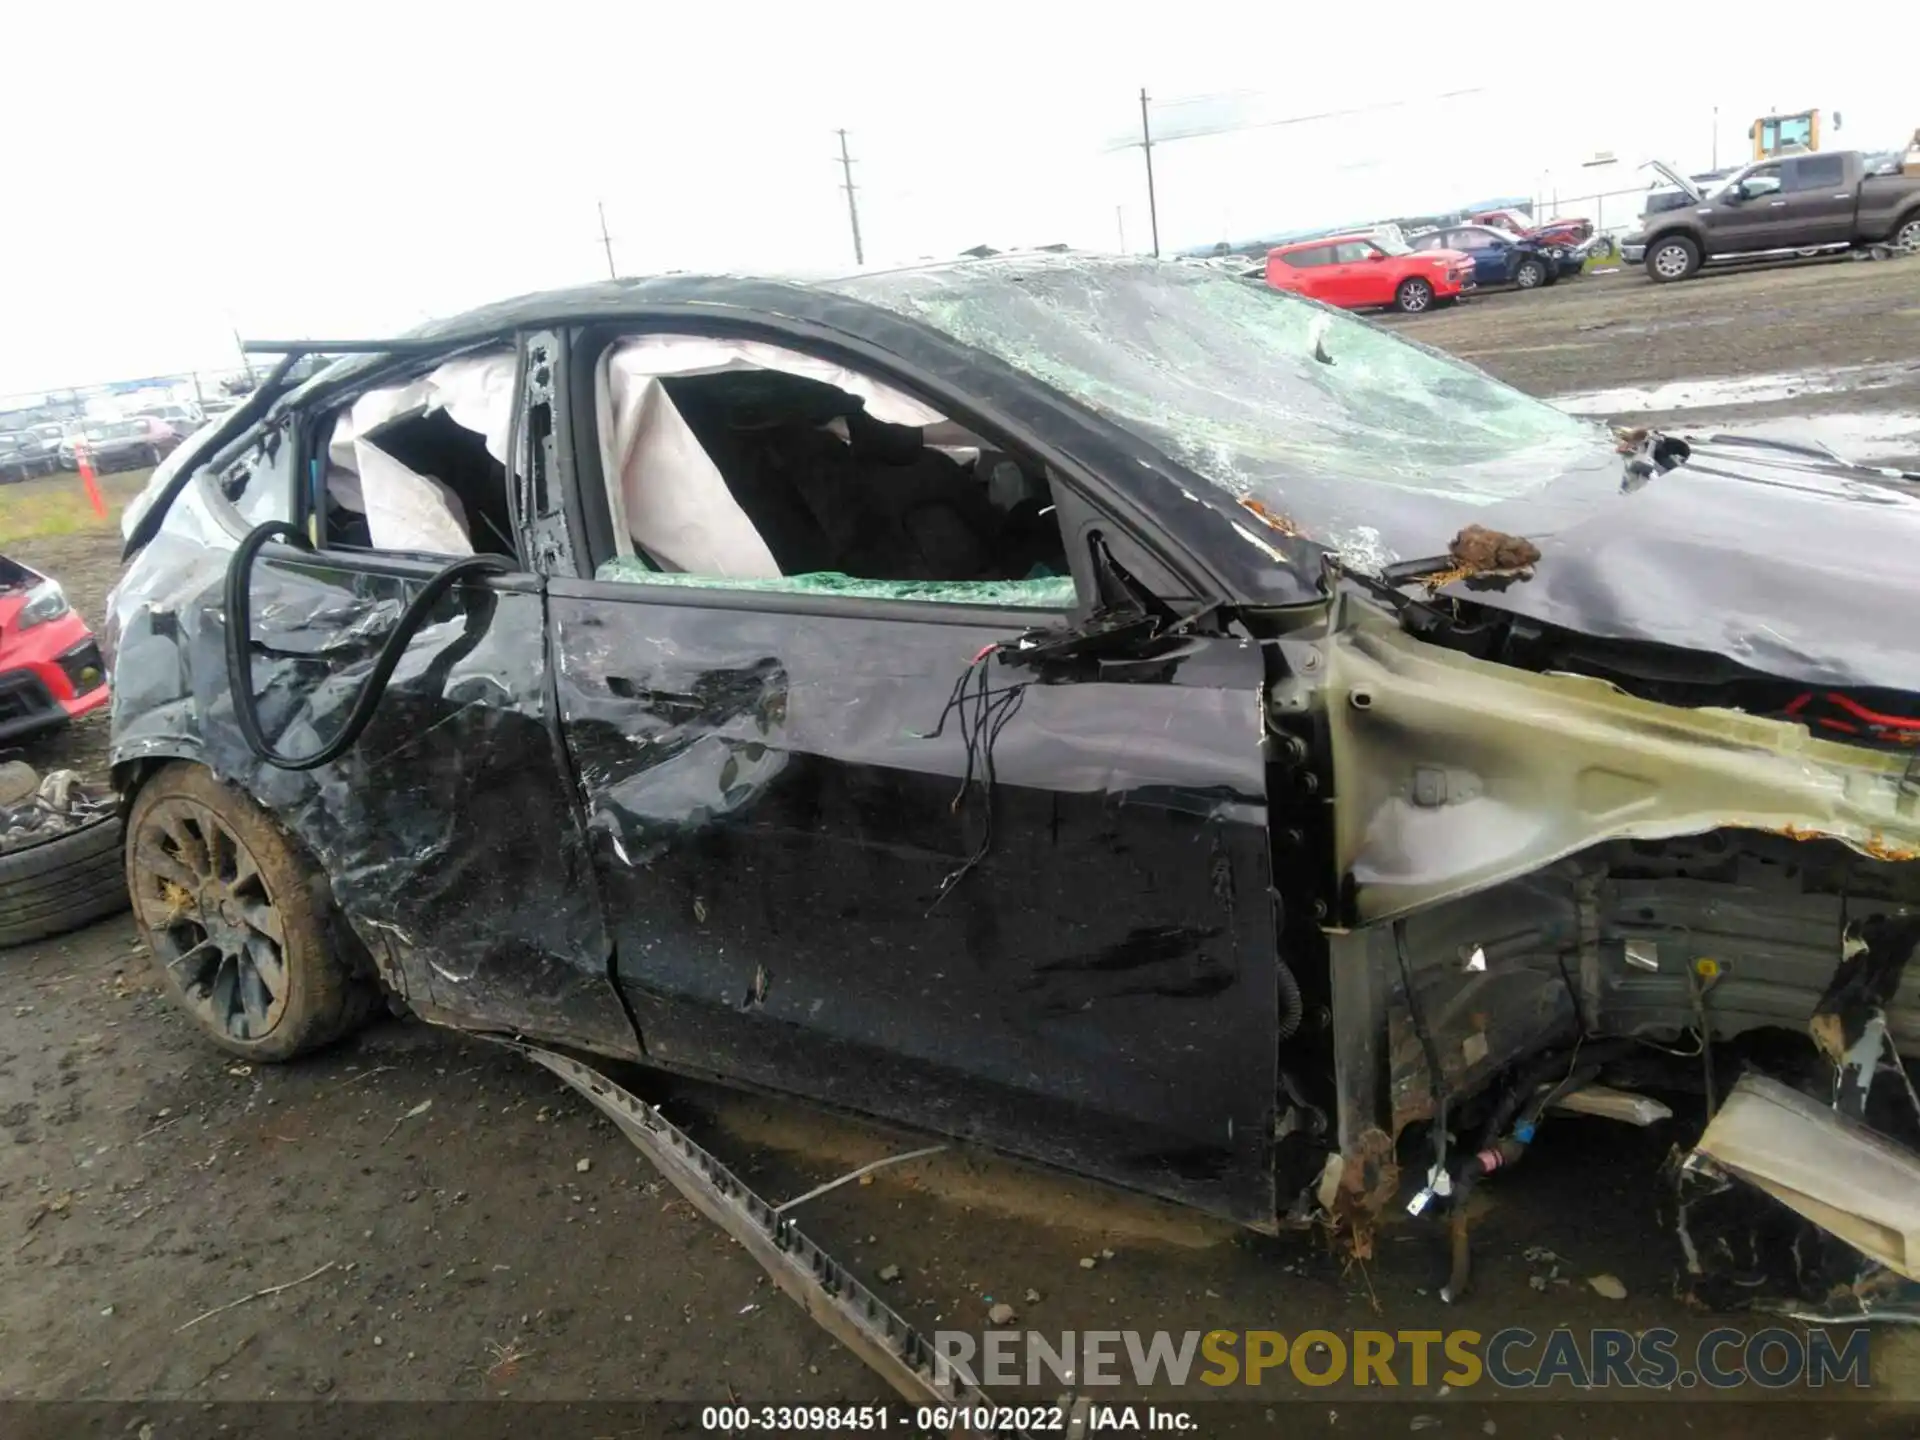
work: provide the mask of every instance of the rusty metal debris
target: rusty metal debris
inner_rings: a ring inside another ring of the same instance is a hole
[[[1250,496],[1241,498],[1240,505],[1274,531],[1289,538],[1303,538],[1305,533],[1293,518],[1266,505],[1258,499]]]
[[[1449,546],[1449,557],[1470,573],[1517,573],[1540,561],[1541,551],[1534,543],[1524,538],[1492,530],[1476,524],[1467,526],[1457,533]]]
[[[1904,862],[1920,859],[1920,848],[1897,844],[1878,834],[1870,834],[1858,839],[1846,838],[1846,843],[1869,858],[1891,862]],[[1804,843],[1836,838],[1815,828],[1790,823],[1776,828],[1771,831],[1793,841]]]
[[[1530,540],[1471,523],[1455,534],[1445,555],[1403,563],[1389,568],[1389,578],[1397,584],[1419,580],[1430,595],[1453,582],[1470,579],[1505,580],[1529,578],[1542,555],[1538,546]]]
[[[113,812],[113,797],[88,787],[76,772],[62,768],[40,775],[21,761],[6,763],[7,800],[0,804],[0,851],[40,842],[97,820]]]
[[[1318,1198],[1334,1234],[1342,1238],[1353,1258],[1364,1261],[1373,1257],[1377,1222],[1400,1188],[1401,1172],[1395,1157],[1393,1139],[1384,1130],[1373,1128],[1362,1132],[1347,1153],[1331,1152],[1318,1186]]]

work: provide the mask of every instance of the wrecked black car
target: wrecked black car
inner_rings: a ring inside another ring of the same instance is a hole
[[[676,276],[519,298],[392,341],[281,347],[343,357],[297,383],[283,365],[128,510],[130,566],[112,601],[113,753],[135,909],[165,982],[215,1043],[256,1060],[285,1060],[343,1034],[385,998],[431,1021],[783,1092],[983,1144],[1268,1228],[1331,1214],[1349,1224],[1468,1185],[1554,1095],[1649,1041],[1684,1054],[1766,1029],[1837,1062],[1877,1013],[1892,1044],[1920,1040],[1899,917],[1920,893],[1914,477],[1859,469],[1817,449],[1605,431],[1357,319],[1197,266],[1032,254],[805,284]],[[1842,960],[1878,977],[1835,1010]]]

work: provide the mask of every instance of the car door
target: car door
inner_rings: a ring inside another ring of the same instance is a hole
[[[1520,255],[1519,249],[1507,235],[1489,227],[1473,227],[1467,233],[1477,238],[1476,263],[1476,280],[1484,275],[1487,284],[1503,284],[1512,282]]]
[[[1368,241],[1347,241],[1335,248],[1336,265],[1343,271],[1343,284],[1350,303],[1356,307],[1388,305],[1393,301],[1394,282],[1383,252]]]
[[[1316,297],[1328,303],[1345,308],[1354,308],[1366,303],[1360,297],[1351,266],[1342,259],[1344,247],[1340,245],[1328,245],[1317,251],[1320,261],[1315,273],[1318,292]]]
[[[1490,232],[1480,227],[1463,227],[1448,232],[1447,247],[1459,250],[1470,256],[1474,262],[1476,286],[1501,285],[1510,279],[1506,251],[1496,244]]]
[[[1343,303],[1338,297],[1338,283],[1333,271],[1331,246],[1318,246],[1289,253],[1285,260],[1297,271],[1296,292],[1336,306]]]
[[[1809,154],[1782,161],[1782,194],[1772,199],[1785,202],[1777,208],[1769,204],[1781,218],[1777,243],[1803,246],[1848,244],[1854,236],[1858,193],[1856,187],[1848,182],[1847,161],[1838,154]]]
[[[1709,235],[1711,253],[1722,254],[1760,251],[1792,245],[1787,217],[1788,202],[1781,192],[1783,178],[1781,161],[1750,168],[1737,183],[1726,186],[1700,210]]]
[[[621,986],[651,1061],[894,1118],[1265,1224],[1271,1217],[1278,967],[1256,715],[1263,673],[1257,647],[1226,637],[1195,638],[1161,654],[1118,646],[1101,661],[1026,659],[1020,636],[1063,637],[1077,610],[1016,608],[953,585],[950,600],[899,600],[651,579],[628,563],[549,579],[549,609],[562,727],[578,775]],[[585,509],[609,509],[593,441],[573,441]],[[577,435],[590,433],[592,404],[576,400]]]
[[[235,746],[222,768],[251,774],[251,786],[326,869],[333,893],[405,1002],[423,1014],[485,1028],[515,1030],[616,1055],[637,1055],[633,1031],[607,970],[610,950],[552,706],[542,582],[525,562],[526,540],[518,539],[508,574],[470,578],[442,596],[405,648],[366,730],[340,758],[312,772],[277,769]],[[333,736],[406,607],[451,556],[356,544],[345,538],[308,485],[291,486],[289,476],[319,473],[334,415],[319,413],[243,464],[291,473],[223,475],[221,485],[247,515],[257,489],[279,484],[299,495],[295,518],[318,539],[316,551],[269,543],[250,576],[252,686],[268,741],[285,754],[310,754]]]

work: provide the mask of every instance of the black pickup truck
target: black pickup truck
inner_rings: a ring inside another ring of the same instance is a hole
[[[1691,202],[1643,217],[1643,230],[1623,240],[1623,258],[1629,263],[1644,263],[1652,280],[1665,283],[1690,277],[1707,263],[1766,254],[1871,247],[1920,252],[1920,177],[1870,173],[1870,162],[1861,152],[1821,152],[1775,158],[1743,168],[1704,193],[1697,185],[1656,162],[1654,167]]]

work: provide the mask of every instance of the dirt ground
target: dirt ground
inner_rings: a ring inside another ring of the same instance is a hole
[[[162,995],[128,918],[0,957],[0,1400],[139,1401],[99,1433],[203,1433],[254,1412],[199,1411],[199,1402],[318,1401],[349,1414],[347,1401],[489,1400],[834,1403],[888,1399],[881,1383],[771,1287],[753,1262],[674,1195],[608,1123],[543,1072],[486,1043],[390,1019],[320,1058],[252,1071],[200,1043]],[[806,1205],[801,1223],[922,1329],[982,1329],[998,1301],[1035,1329],[1477,1329],[1668,1325],[1691,1337],[1719,1322],[1674,1298],[1678,1257],[1657,1223],[1654,1170],[1697,1113],[1642,1131],[1576,1118],[1547,1127],[1528,1162],[1484,1189],[1474,1294],[1455,1308],[1438,1297],[1446,1256],[1431,1229],[1392,1229],[1369,1265],[1348,1264],[1313,1235],[1268,1238],[988,1157],[953,1152],[895,1168]],[[1538,295],[1482,296],[1454,311],[1392,323],[1542,396],[1707,378],[1887,367],[1875,389],[1794,396],[1799,414],[1920,413],[1920,262],[1811,266],[1655,288],[1636,275],[1582,278]],[[1866,1396],[1690,1411],[1649,1422],[1617,1395],[1552,1392],[1549,1407],[1480,1388],[1312,1389],[1277,1373],[1241,1404],[1211,1404],[1200,1432],[1483,1435],[1677,1433],[1821,1436],[1903,1431],[1894,1403],[1920,1398],[1920,1346],[1903,1333],[1873,1336],[1873,1390]],[[915,1142],[801,1106],[628,1072],[624,1077],[774,1200]],[[0,543],[58,578],[96,624],[117,569],[117,534],[104,529],[11,542],[0,488]],[[99,766],[104,720],[23,747],[35,765]],[[1604,1299],[1587,1281],[1604,1274],[1624,1284],[1625,1299]],[[671,1427],[697,1428],[695,1410],[668,1414]],[[651,1433],[640,1424],[577,1433]]]

